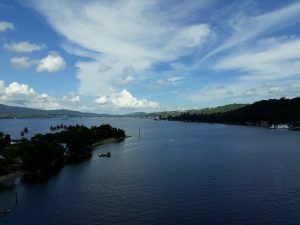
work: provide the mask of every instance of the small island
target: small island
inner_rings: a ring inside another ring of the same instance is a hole
[[[91,158],[93,147],[100,144],[123,140],[126,136],[124,130],[115,128],[108,124],[104,124],[100,126],[93,126],[89,128],[83,125],[78,125],[73,126],[58,125],[50,128],[50,132],[45,134],[38,134],[29,139],[24,137],[28,131],[26,127],[21,133],[22,139],[15,141],[11,140],[10,135],[6,134],[0,133],[0,176],[12,174],[12,173],[23,172],[25,179],[42,179],[59,171],[64,165],[72,163],[77,163]]]

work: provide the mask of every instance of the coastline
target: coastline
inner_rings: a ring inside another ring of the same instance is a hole
[[[101,145],[115,143],[125,140],[126,138],[130,138],[132,136],[128,136],[126,135],[125,137],[115,138],[110,138],[97,142],[93,144],[92,143],[92,147],[96,147]]]
[[[25,172],[23,171],[18,171],[14,172],[0,176],[0,185],[5,185],[10,184],[17,178],[23,176]]]
[[[0,176],[0,186],[3,185],[10,185],[14,183],[15,179],[16,179],[23,176],[24,175],[26,171],[16,171],[6,174]],[[126,139],[126,138],[130,138],[132,136],[124,136],[126,137],[115,138],[111,138],[105,139],[101,141],[97,142],[92,145],[93,148],[99,146],[114,143],[120,142]]]

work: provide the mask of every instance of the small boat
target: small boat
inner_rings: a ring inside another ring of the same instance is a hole
[[[99,157],[111,157],[111,153],[110,152],[106,152],[108,153],[104,153],[97,156]]]
[[[0,217],[8,215],[10,212],[11,211],[7,209],[5,210],[0,210]]]
[[[276,129],[288,129],[289,127],[289,125],[285,124],[280,124],[276,126]]]

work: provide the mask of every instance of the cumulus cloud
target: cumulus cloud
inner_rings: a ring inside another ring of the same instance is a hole
[[[37,72],[47,72],[52,73],[57,72],[64,69],[66,67],[66,63],[64,59],[59,55],[56,53],[51,52],[47,57],[46,57],[42,59],[38,62],[37,69],[36,67]]]
[[[108,98],[106,96],[102,96],[100,97],[95,99],[94,102],[101,105],[104,105],[108,103]]]
[[[121,108],[132,108],[137,109],[152,108],[156,108],[160,105],[157,102],[149,101],[145,99],[138,99],[133,96],[130,92],[125,89],[118,93],[113,93],[111,96],[111,102],[114,107]]]
[[[14,25],[12,23],[4,21],[0,21],[0,32],[1,32],[11,29],[11,30],[15,29]]]
[[[13,67],[19,69],[26,69],[30,68],[31,64],[32,64],[31,60],[27,57],[13,57],[15,58],[11,58],[10,61]]]
[[[124,89],[120,92],[114,92],[109,96],[102,96],[98,98],[96,98],[94,102],[101,105],[106,105],[113,108],[120,109],[154,109],[159,107],[159,103],[145,99],[139,99],[133,96],[130,92],[125,89]]]
[[[35,91],[34,89],[29,87],[28,85],[19,83],[17,82],[13,82],[7,86],[6,87],[4,81],[0,81],[0,102],[5,104],[21,106],[36,108],[49,109],[56,109],[61,107],[61,105],[52,98],[45,93],[40,94]]]
[[[20,52],[28,52],[39,51],[47,47],[45,46],[47,45],[41,44],[40,45],[38,44],[32,43],[25,41],[21,42],[18,42],[6,43],[2,46],[6,49],[11,51]]]
[[[80,96],[63,96],[63,101],[67,102],[76,103],[80,102]]]

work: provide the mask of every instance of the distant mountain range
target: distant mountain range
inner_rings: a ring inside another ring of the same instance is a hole
[[[112,115],[104,114],[88,113],[78,112],[80,111],[67,110],[61,109],[63,110],[44,110],[29,108],[23,107],[9,106],[1,104],[0,105],[0,118],[41,118],[62,117],[103,117],[110,116]]]
[[[283,98],[276,100],[277,99],[264,100],[250,104],[232,104],[210,108],[187,110],[170,111],[149,113],[142,112],[138,112],[122,115],[99,114],[95,113],[86,113],[77,111],[60,109],[62,110],[43,110],[23,107],[9,106],[0,104],[0,118],[43,118],[66,117],[133,117],[157,119],[178,120],[184,121],[207,122],[242,124],[249,123],[256,124],[266,120],[270,124],[300,122],[300,98],[288,99]]]
[[[183,113],[190,112],[188,113],[196,114],[207,113],[224,112],[233,110],[238,109],[245,106],[245,104],[233,104],[211,108],[207,108],[196,110],[174,111],[158,112],[152,113],[140,112],[136,112],[123,115],[102,114],[94,113],[87,113],[78,111],[62,109],[56,110],[45,110],[23,107],[11,106],[0,104],[0,119],[11,118],[44,118],[67,117],[130,117],[151,118],[155,118],[159,117],[163,119],[169,116],[177,116]]]

